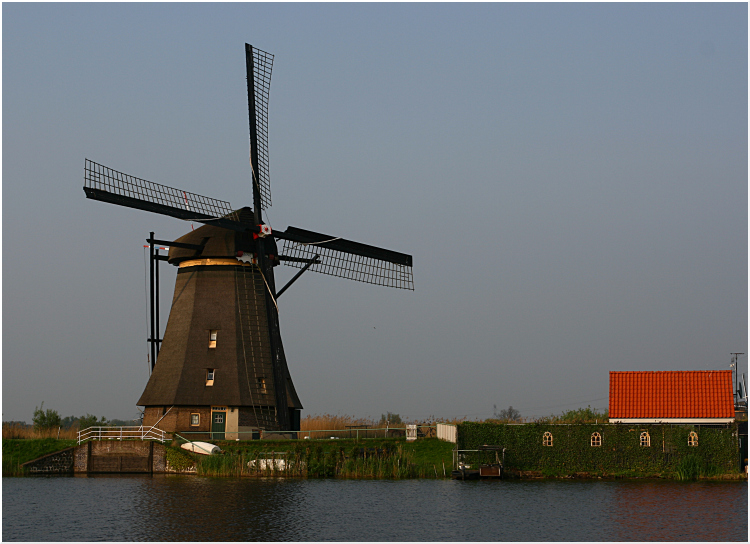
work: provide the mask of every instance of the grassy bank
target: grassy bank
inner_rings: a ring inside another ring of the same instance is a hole
[[[54,452],[76,445],[76,440],[68,439],[43,438],[31,439],[4,439],[2,441],[2,476],[19,476],[24,474],[24,471],[20,465],[24,463]]]
[[[170,465],[178,470],[184,470],[190,458],[195,462],[197,474],[213,476],[268,476],[279,475],[303,477],[376,478],[441,478],[450,476],[453,444],[435,439],[425,439],[409,442],[395,438],[378,439],[270,441],[222,442],[217,443],[222,450],[221,454],[212,456],[194,455],[185,452],[177,447],[170,447],[167,455]]]
[[[222,451],[219,455],[206,456],[188,453],[175,442],[167,447],[166,456],[171,469],[209,476],[234,477],[282,476],[291,477],[371,479],[440,478],[451,477],[453,444],[432,438],[408,442],[401,438],[380,438],[375,439],[305,440],[217,442]],[[524,465],[514,462],[513,449],[506,453],[506,477],[511,478],[668,478],[681,480],[746,478],[745,474],[718,466],[718,458],[710,455],[703,457],[692,452],[669,463],[657,467],[639,463],[618,463],[618,458],[607,464],[577,466],[568,460],[568,455],[586,456],[571,447],[559,453],[566,457],[559,463],[548,462]],[[3,439],[3,476],[24,476],[21,464],[75,445],[75,440],[37,439]],[[493,462],[494,452],[483,452],[468,460],[473,465],[480,460],[478,456],[486,456],[483,462]]]

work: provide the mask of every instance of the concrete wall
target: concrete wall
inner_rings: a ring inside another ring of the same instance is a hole
[[[136,440],[104,440],[100,441],[90,441],[71,449],[71,462],[69,472],[82,473],[162,473],[166,471],[166,453],[165,446],[157,442]]]

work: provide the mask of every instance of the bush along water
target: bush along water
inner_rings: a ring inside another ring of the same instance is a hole
[[[505,459],[506,471],[520,473],[531,471],[551,477],[577,475],[639,477],[660,477],[713,476],[738,473],[737,426],[733,424],[725,428],[699,428],[691,425],[565,424],[536,423],[519,425],[465,422],[458,425],[458,448],[470,450],[484,444],[497,445],[506,448]],[[690,433],[695,433],[698,439],[689,444]],[[480,453],[488,458],[479,461],[490,462],[489,453]]]

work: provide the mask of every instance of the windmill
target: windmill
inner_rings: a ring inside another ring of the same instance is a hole
[[[413,290],[412,256],[291,226],[281,233],[263,222],[262,212],[271,205],[268,145],[268,104],[273,56],[245,43],[250,139],[250,157],[253,206],[234,209],[229,203],[133,177],[85,159],[84,190],[87,198],[205,224],[172,242],[156,240],[151,232],[152,260],[165,260],[178,267],[171,310],[163,339],[155,338],[153,315],[153,278],[156,266],[152,266],[151,376],[137,405],[145,407],[143,425],[156,425],[169,432],[210,433],[213,438],[248,438],[257,432],[291,432],[299,430],[301,404],[290,376],[279,330],[278,297],[306,270],[388,287]],[[277,292],[273,268],[281,263],[301,270]],[[169,245],[169,255],[154,254],[154,244]],[[281,253],[276,240],[284,241]]]

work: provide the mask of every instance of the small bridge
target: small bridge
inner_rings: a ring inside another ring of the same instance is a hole
[[[165,450],[163,444],[167,439],[166,432],[155,427],[134,426],[104,427],[90,427],[78,433],[78,445],[76,449],[74,471],[78,473],[145,473],[164,472],[166,468]]]
[[[167,439],[167,433],[155,427],[144,427],[91,427],[78,432],[78,445],[28,462],[23,465],[32,474],[70,473],[85,474],[118,473],[162,473],[166,471],[166,452],[164,444]]]

